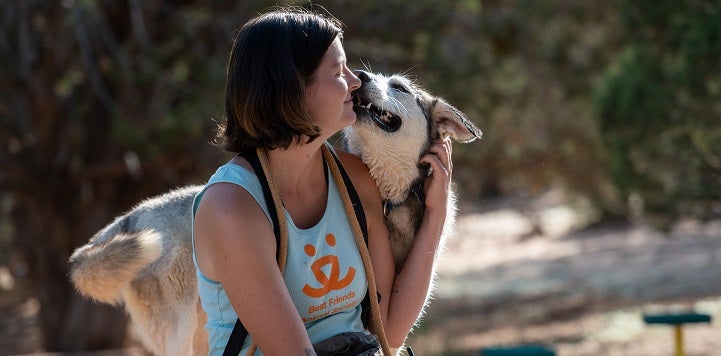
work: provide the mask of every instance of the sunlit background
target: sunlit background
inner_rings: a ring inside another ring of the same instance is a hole
[[[721,3],[705,0],[576,1],[572,0],[456,0],[356,1],[316,1],[345,24],[344,44],[351,67],[386,73],[403,73],[463,111],[485,133],[482,141],[454,146],[454,176],[461,207],[454,237],[438,267],[437,289],[426,315],[408,341],[418,355],[477,355],[483,347],[537,344],[564,355],[670,355],[675,348],[671,328],[644,324],[642,314],[651,311],[691,310],[721,318]],[[75,294],[67,278],[67,260],[71,252],[112,219],[145,198],[183,185],[201,183],[230,156],[209,144],[217,123],[222,121],[225,62],[234,34],[246,20],[278,3],[273,1],[165,0],[5,0],[0,3],[0,305],[0,349],[11,354],[123,349],[142,354],[121,308],[98,305]],[[687,354],[708,355],[721,348],[718,322],[685,326]]]

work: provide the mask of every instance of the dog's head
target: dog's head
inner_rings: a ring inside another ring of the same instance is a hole
[[[362,81],[362,86],[353,93],[354,109],[357,115],[357,122],[344,130],[345,140],[349,151],[361,157],[368,166],[381,191],[382,198],[400,202],[406,197],[410,186],[424,175],[418,164],[421,156],[426,153],[433,140],[449,137],[458,142],[467,143],[481,137],[481,131],[467,119],[465,115],[442,99],[431,95],[401,75],[386,76],[360,71],[354,72]]]

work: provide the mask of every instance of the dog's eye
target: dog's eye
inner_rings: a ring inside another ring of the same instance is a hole
[[[390,86],[392,89],[405,93],[410,93],[408,89],[402,85],[398,83],[391,83]]]

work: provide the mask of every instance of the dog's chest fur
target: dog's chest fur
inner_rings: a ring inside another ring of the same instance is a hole
[[[415,234],[419,227],[425,211],[425,203],[422,197],[411,196],[400,204],[387,211],[384,220],[388,230],[389,238],[390,239],[397,271],[401,269],[413,244]]]
[[[349,152],[361,157],[368,166],[370,173],[379,189],[384,208],[384,222],[387,228],[397,271],[401,270],[411,248],[416,234],[425,212],[425,197],[423,191],[423,176],[428,174],[427,167],[418,166],[418,153],[410,152],[395,151],[391,154],[374,148],[385,146],[375,143],[370,131],[357,130],[353,132],[346,132],[346,148]],[[426,147],[429,137],[421,139],[422,147]]]

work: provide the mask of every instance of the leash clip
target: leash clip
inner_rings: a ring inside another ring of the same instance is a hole
[[[420,183],[414,184],[411,188],[411,194],[404,200],[399,203],[395,204],[390,199],[386,200],[383,204],[383,212],[384,216],[388,216],[388,213],[393,209],[399,206],[413,197],[415,197],[418,201],[423,202],[425,198],[425,194],[423,190],[423,181],[418,182]]]

